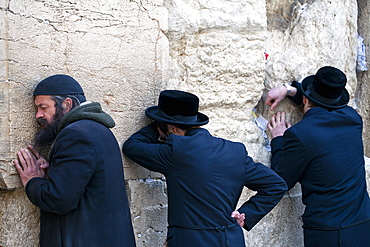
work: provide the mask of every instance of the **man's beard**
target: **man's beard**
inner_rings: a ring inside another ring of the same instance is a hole
[[[58,127],[61,120],[65,114],[64,114],[62,109],[58,109],[57,105],[56,108],[56,114],[55,114],[52,122],[48,123],[45,118],[41,118],[37,119],[37,121],[40,126],[40,128],[36,133],[34,137],[33,144],[36,149],[37,150],[45,157],[50,148],[50,147],[57,136]]]

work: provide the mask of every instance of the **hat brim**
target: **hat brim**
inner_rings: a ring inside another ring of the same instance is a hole
[[[209,118],[206,115],[199,112],[197,114],[197,119],[196,121],[188,122],[190,121],[173,120],[162,117],[164,113],[160,114],[158,113],[159,109],[158,106],[154,106],[147,108],[145,111],[146,115],[153,120],[160,122],[171,124],[175,124],[174,125],[178,124],[190,126],[199,126],[207,124],[209,122]]]
[[[328,104],[319,100],[315,98],[307,92],[308,87],[313,83],[315,77],[316,76],[312,75],[307,77],[302,81],[301,86],[301,90],[304,95],[305,96],[315,104],[315,105],[324,107],[325,108],[336,109],[345,107],[348,104],[349,100],[349,95],[348,91],[344,88],[343,92],[339,98],[336,102],[332,104]]]

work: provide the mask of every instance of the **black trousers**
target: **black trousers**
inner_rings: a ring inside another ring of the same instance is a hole
[[[370,220],[361,224],[346,228],[334,230],[324,230],[304,229],[304,243],[305,247],[370,247]]]

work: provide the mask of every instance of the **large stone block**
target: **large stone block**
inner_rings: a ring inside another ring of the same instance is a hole
[[[298,247],[303,246],[303,233],[301,216],[303,213],[304,208],[301,200],[300,195],[288,193],[273,210],[260,221],[251,231],[247,232],[245,231],[246,246],[251,247],[260,247],[271,246],[277,247],[279,246],[284,247]]]
[[[31,247],[38,246],[39,238],[38,240],[39,224],[39,209],[31,205],[23,189],[17,189],[6,192],[0,189],[0,202],[1,200],[0,209],[0,246],[9,247],[21,246],[24,247]]]
[[[131,212],[135,236],[138,246],[162,246],[165,241],[167,230],[167,196],[166,185],[164,181],[157,179],[147,179],[141,180],[131,180],[127,182],[128,195],[131,206]]]
[[[363,137],[365,148],[365,155],[370,157],[370,132],[368,131],[370,128],[370,97],[369,99],[370,91],[370,75],[368,70],[366,71],[358,71],[357,75],[358,81],[358,87],[355,95],[359,113],[362,117],[364,122],[364,126]],[[370,58],[370,31],[369,33],[370,25],[369,19],[370,13],[370,3],[366,0],[358,0],[358,34],[364,39],[363,44],[365,45],[366,59],[367,68],[370,68],[369,64]]]

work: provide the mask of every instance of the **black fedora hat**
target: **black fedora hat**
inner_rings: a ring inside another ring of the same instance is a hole
[[[160,93],[158,102],[158,106],[154,106],[147,108],[145,112],[148,117],[156,121],[175,125],[178,124],[190,126],[199,126],[207,124],[209,122],[209,118],[205,115],[199,112],[198,113],[199,104],[199,100],[197,96],[193,94],[186,92],[175,90],[165,90]]]
[[[349,93],[345,88],[347,80],[346,75],[340,70],[336,68],[330,66],[326,66],[319,69],[315,75],[308,76],[302,81],[301,85],[302,89],[302,93],[316,105],[331,109],[335,109],[344,107],[348,104],[349,100]]]

